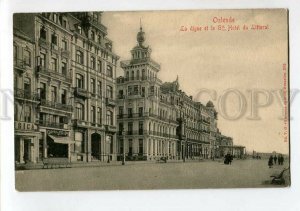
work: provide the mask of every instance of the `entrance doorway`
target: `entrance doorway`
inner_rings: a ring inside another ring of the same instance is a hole
[[[101,160],[101,138],[100,134],[96,133],[93,133],[91,136],[91,151],[92,159]]]
[[[24,154],[23,158],[25,162],[26,163],[30,162],[31,148],[31,140],[29,139],[24,139]]]

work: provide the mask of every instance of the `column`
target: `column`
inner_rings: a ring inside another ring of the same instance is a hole
[[[24,163],[24,139],[22,138],[19,139],[20,141],[19,145],[20,143],[20,152],[19,150],[20,154],[20,163]]]

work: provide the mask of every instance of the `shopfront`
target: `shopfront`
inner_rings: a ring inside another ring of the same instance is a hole
[[[39,149],[38,138],[39,134],[37,130],[37,126],[33,123],[27,122],[14,121],[15,131],[15,163],[17,164],[34,163],[38,162],[39,153]]]

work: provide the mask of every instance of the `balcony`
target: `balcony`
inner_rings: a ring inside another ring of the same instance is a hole
[[[116,105],[116,103],[114,99],[110,98],[106,98],[106,105],[109,106],[115,107]]]
[[[46,127],[54,128],[63,129],[67,130],[70,129],[68,125],[65,123],[52,122],[43,120],[40,120],[39,122],[39,126]]]
[[[70,56],[70,51],[66,49],[62,48],[61,49],[61,54],[64,58],[65,57],[69,58]]]
[[[106,132],[115,133],[117,132],[117,127],[112,125],[105,125],[105,130]]]
[[[74,93],[75,97],[79,98],[86,99],[90,98],[90,95],[88,91],[82,88],[76,87],[75,88]]]
[[[39,38],[38,42],[40,46],[44,48],[49,49],[50,45],[51,44],[44,39],[43,38]]]
[[[25,61],[20,59],[14,59],[14,68],[20,72],[22,74],[26,72],[26,68]]]
[[[38,101],[39,99],[38,93],[25,91],[25,90],[15,88],[14,93],[14,97],[20,99],[32,100],[33,101]]]
[[[45,100],[41,100],[41,106],[42,106],[54,109],[61,110],[68,112],[72,112],[72,105],[63,104],[55,102]]]
[[[57,78],[64,81],[71,83],[72,79],[71,77],[71,73],[64,73],[64,74],[47,68],[39,65],[38,67],[37,65],[37,71],[36,71],[38,75],[43,74],[47,75],[51,77]]]

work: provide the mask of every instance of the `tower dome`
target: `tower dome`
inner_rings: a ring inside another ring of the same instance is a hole
[[[145,41],[145,34],[142,29],[142,27],[140,27],[140,30],[137,34],[137,41],[139,44],[139,46],[142,46],[144,41]]]

